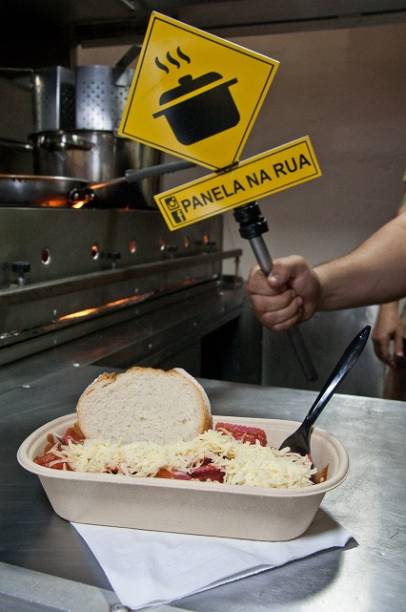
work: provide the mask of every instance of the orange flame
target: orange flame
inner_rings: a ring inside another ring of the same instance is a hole
[[[41,207],[46,207],[57,208],[66,206],[66,202],[64,200],[56,199],[50,199],[41,203]]]
[[[74,319],[84,317],[99,311],[101,309],[97,308],[90,308],[80,311],[79,311],[59,317],[59,321]]]
[[[93,307],[72,313],[64,315],[58,318],[58,321],[72,320],[73,319],[83,318],[96,313],[101,313],[107,310],[109,310],[118,306],[135,304],[146,299],[154,293],[152,291],[147,293],[138,295],[125,298],[121,298],[117,300],[107,303],[98,307]]]
[[[72,205],[71,207],[77,209],[78,209],[82,208],[87,201],[85,200],[79,200],[73,204]]]

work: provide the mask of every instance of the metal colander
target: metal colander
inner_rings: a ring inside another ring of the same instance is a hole
[[[88,65],[76,67],[76,128],[91,130],[116,130],[119,124],[134,72],[132,68],[127,68],[124,72],[120,71],[120,77],[115,67],[104,65]]]
[[[74,72],[62,66],[50,67],[35,69],[33,76],[34,96],[33,100],[34,106],[34,132],[40,132],[49,130],[70,129],[74,128],[75,122],[75,81]]]
[[[40,68],[20,68],[0,67],[0,75],[10,81],[14,86],[32,92],[32,124],[34,133],[52,130],[67,130],[75,128],[75,75],[73,71],[62,66],[49,66]]]

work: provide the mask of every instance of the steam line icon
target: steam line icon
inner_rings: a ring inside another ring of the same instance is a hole
[[[180,62],[172,56],[170,52],[167,52],[166,56],[166,60],[171,64],[175,66],[179,69],[181,66]],[[178,47],[177,48],[176,52],[179,58],[188,63],[191,63],[191,58],[187,55]],[[158,68],[164,71],[168,74],[170,70],[167,65],[161,62],[157,56],[155,59],[155,63]]]

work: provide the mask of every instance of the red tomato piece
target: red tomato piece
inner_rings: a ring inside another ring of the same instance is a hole
[[[39,465],[53,469],[61,470],[64,469],[64,465],[66,465],[67,469],[70,470],[69,466],[65,462],[61,460],[60,462],[50,465],[54,461],[58,460],[58,457],[54,453],[48,452],[38,456],[33,461]]]
[[[34,460],[34,462],[40,465],[45,466],[47,467],[49,463],[57,459],[56,455],[52,453],[47,452],[42,455],[37,456]]]
[[[191,475],[192,479],[197,479],[203,481],[209,480],[214,481],[223,482],[224,478],[224,472],[221,468],[208,464],[210,465],[203,465],[199,467],[192,470]]]
[[[156,473],[155,477],[157,477],[171,479],[190,480],[191,476],[188,474],[184,472],[177,470],[169,470],[165,468],[160,468],[160,470]]]
[[[71,427],[67,429],[62,438],[62,443],[66,445],[70,442],[68,441],[71,440],[74,442],[80,442],[84,439],[74,427]]]
[[[215,426],[215,430],[219,431],[223,431],[228,433],[232,435],[236,440],[243,442],[247,442],[251,444],[255,444],[258,439],[260,445],[267,446],[267,439],[266,432],[260,428],[236,424],[222,422],[218,422]]]
[[[104,473],[113,474],[117,474],[118,472],[118,468],[116,467],[106,467],[106,470],[105,468]]]
[[[72,471],[68,464],[64,462],[59,462],[61,463],[57,463],[51,466],[47,466],[50,467],[52,469],[60,470],[64,470],[66,465],[66,469],[69,471]]]

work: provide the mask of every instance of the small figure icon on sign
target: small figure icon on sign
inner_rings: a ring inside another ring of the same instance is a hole
[[[181,223],[186,220],[186,218],[183,212],[184,211],[178,210],[171,212],[171,215],[175,223],[177,224]]]
[[[174,196],[169,197],[165,198],[165,203],[169,211],[171,211],[179,208],[179,204],[177,200]]]
[[[195,78],[188,74],[179,78],[177,86],[165,92],[160,96],[159,103],[161,109],[153,114],[154,119],[165,116],[177,140],[182,144],[189,145],[224,131],[237,125],[240,119],[240,114],[230,91],[230,87],[238,82],[237,77],[225,81],[219,72],[208,72]],[[181,63],[168,52],[167,57],[168,61],[179,68]],[[162,70],[169,73],[169,68],[156,57],[155,64]],[[190,63],[191,59],[178,48],[177,53],[180,58]]]
[[[181,209],[177,200],[173,195],[169,197],[165,198],[165,204],[170,212],[173,219],[176,224],[178,224],[186,220],[184,213]]]

